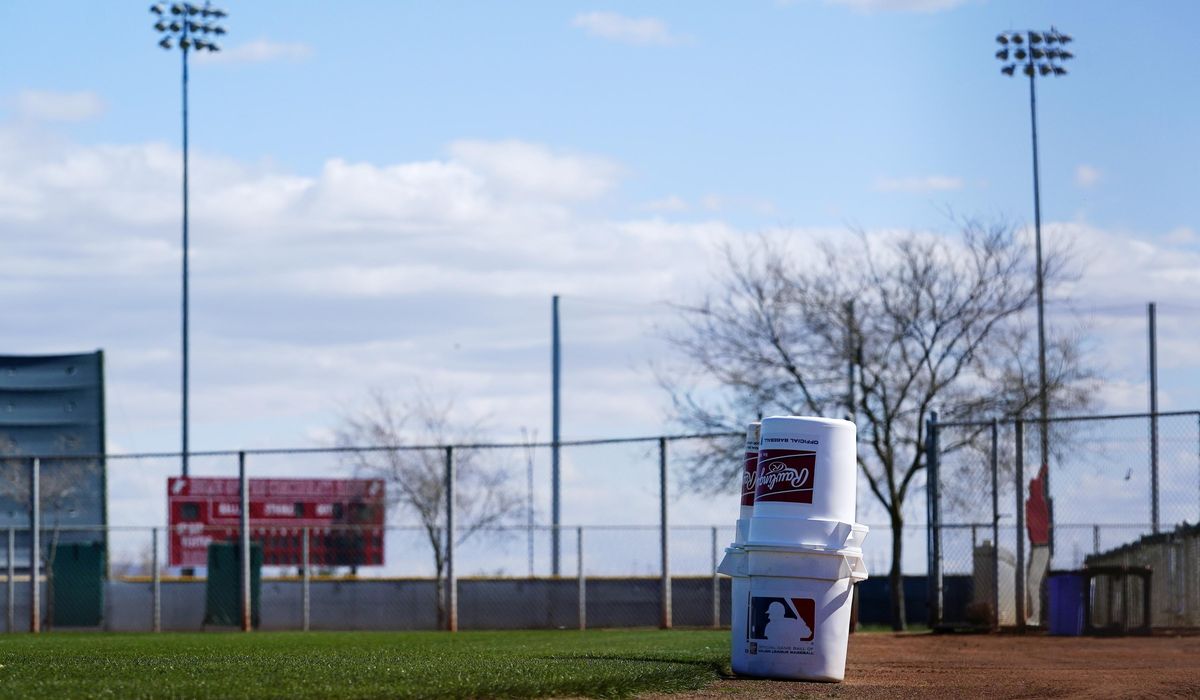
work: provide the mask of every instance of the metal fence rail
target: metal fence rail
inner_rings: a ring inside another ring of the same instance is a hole
[[[721,625],[722,591],[729,587],[715,572],[723,547],[733,537],[732,516],[726,526],[672,526],[670,520],[670,445],[679,459],[687,459],[688,441],[738,439],[740,435],[708,434],[535,443],[292,448],[200,452],[189,455],[191,479],[217,479],[236,484],[236,501],[223,525],[189,522],[163,527],[162,488],[175,476],[179,455],[154,453],[60,457],[0,456],[0,469],[17,488],[4,492],[7,519],[5,616],[9,630],[101,626],[110,629],[195,629],[211,626],[294,629],[453,629],[468,627]],[[657,474],[656,518],[632,525],[534,525],[532,508],[523,526],[510,517],[480,520],[464,490],[487,496],[516,471],[507,456],[533,448],[609,452],[603,458]],[[253,481],[301,476],[316,479],[360,477],[361,455],[411,455],[432,464],[440,490],[431,491],[430,507],[410,524],[354,524],[350,515],[328,526],[283,527],[249,507]],[[114,474],[108,507],[115,525],[81,524],[71,517],[72,474],[99,468]],[[485,459],[490,479],[472,483]],[[198,548],[200,559],[181,559],[180,550]],[[49,476],[54,488],[39,490],[39,482]]]

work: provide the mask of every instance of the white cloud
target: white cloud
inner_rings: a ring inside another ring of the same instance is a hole
[[[599,196],[612,188],[621,171],[617,165],[607,159],[555,152],[543,146],[514,140],[491,142],[463,140],[451,144],[450,151],[454,160],[488,177],[491,182],[507,191],[570,200],[590,199]]]
[[[829,4],[844,6],[859,12],[869,13],[878,12],[913,12],[932,13],[952,9],[966,3],[967,0],[825,0]]]
[[[307,44],[296,42],[279,42],[261,38],[246,43],[222,49],[215,53],[196,53],[196,60],[206,63],[258,63],[274,61],[301,61],[310,57],[313,52],[312,47]]]
[[[298,444],[328,433],[338,409],[374,386],[403,390],[417,377],[460,395],[472,414],[493,414],[497,440],[518,439],[518,425],[545,426],[550,295],[561,294],[568,397],[563,409],[567,438],[656,433],[665,428],[665,412],[647,361],[669,356],[654,331],[677,321],[671,308],[653,302],[695,300],[705,289],[719,246],[743,241],[745,233],[719,220],[681,224],[660,213],[629,219],[594,213],[596,200],[620,187],[622,167],[607,158],[518,141],[463,141],[450,144],[444,157],[396,163],[371,163],[332,158],[311,177],[193,151],[192,287],[193,444],[197,449]],[[6,302],[5,343],[12,353],[106,349],[110,443],[138,450],[173,449],[178,422],[179,152],[160,144],[84,145],[63,140],[26,148],[18,125],[0,125],[0,224],[6,253],[0,257],[0,297]],[[1101,351],[1123,358],[1144,358],[1140,308],[1148,298],[1161,302],[1161,367],[1195,366],[1190,317],[1170,340],[1170,309],[1200,307],[1200,254],[1187,232],[1154,237],[1046,222],[1046,236],[1073,235],[1092,251],[1081,281],[1065,291],[1086,302],[1116,298],[1134,311],[1133,325],[1104,325]],[[604,479],[636,481],[646,464],[635,446],[629,453],[575,451],[580,471],[571,518],[583,523],[607,516],[580,493],[617,494]],[[799,249],[844,234],[841,230],[791,229],[777,233]],[[626,496],[631,517],[657,512],[653,491]],[[145,524],[144,516],[123,500],[114,518]],[[296,474],[328,474],[333,467],[313,461]],[[708,523],[711,507],[678,517]],[[159,480],[178,465],[166,461],[151,477]],[[1108,398],[1114,405],[1133,400],[1114,390]],[[684,203],[700,212],[700,198]],[[682,202],[666,198],[664,211]]]
[[[329,422],[326,398],[378,385],[402,386],[412,376],[427,376],[495,409],[508,419],[530,421],[530,413],[512,414],[512,401],[536,403],[542,416],[543,392],[528,389],[543,377],[546,308],[551,294],[652,301],[683,296],[706,266],[706,251],[737,233],[720,223],[676,224],[658,219],[625,221],[589,217],[582,212],[619,184],[621,168],[609,159],[517,141],[451,143],[446,158],[387,164],[330,159],[315,176],[303,176],[192,151],[191,234],[195,434],[217,435],[205,444],[236,444],[246,439],[293,443]],[[10,317],[9,347],[32,352],[104,347],[110,357],[114,439],[138,449],[161,449],[163,415],[172,416],[178,355],[179,153],[160,144],[89,146],[64,142],[33,150],[0,148],[0,224],[7,252],[0,260],[0,296],[21,308]],[[606,358],[576,364],[572,374],[579,390],[630,392],[655,381],[630,366],[648,342],[646,318],[623,315],[589,344]],[[599,415],[589,406],[586,433],[632,432],[615,426],[630,414]],[[573,338],[581,339],[596,322],[575,307]],[[13,125],[0,127],[0,144],[22,142]]]
[[[1099,182],[1103,176],[1102,172],[1098,168],[1085,164],[1079,164],[1075,171],[1075,181],[1078,186],[1082,188],[1090,188]]]
[[[738,210],[751,212],[760,216],[770,216],[776,214],[776,208],[773,202],[764,198],[741,196],[729,196],[712,193],[701,196],[698,203],[701,209],[714,213],[727,213]]]
[[[1196,231],[1189,227],[1178,227],[1166,233],[1166,242],[1174,244],[1185,244],[1195,242],[1198,238]]]
[[[882,192],[923,193],[959,190],[963,188],[962,178],[938,175],[895,178],[878,178],[874,184],[874,190]]]
[[[774,216],[778,211],[775,203],[766,198],[736,195],[725,195],[714,193],[708,193],[698,197],[692,202],[678,196],[674,195],[646,202],[638,208],[642,210],[667,214],[700,211],[711,214],[727,214],[733,212],[748,212],[758,216]]]
[[[15,96],[16,113],[21,118],[33,121],[62,122],[78,122],[93,119],[103,114],[106,109],[106,104],[100,96],[91,91],[65,92],[23,90]]]
[[[683,212],[689,209],[688,203],[681,197],[674,195],[665,197],[647,202],[641,206],[642,210],[669,213]]]
[[[1082,224],[1063,224],[1054,227],[1052,235],[1080,243],[1080,257],[1085,266],[1081,279],[1071,286],[1072,296],[1085,302],[1108,306],[1125,304],[1135,308],[1147,301],[1178,302],[1188,306],[1200,306],[1200,253],[1185,240],[1173,240],[1170,235],[1158,241],[1151,237],[1110,231]]]
[[[653,45],[668,46],[682,43],[684,39],[672,33],[663,21],[651,17],[633,18],[610,12],[592,12],[577,14],[571,22],[572,26],[581,29],[591,35],[616,42],[638,45]]]

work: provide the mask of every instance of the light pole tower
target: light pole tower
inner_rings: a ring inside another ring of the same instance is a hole
[[[1038,334],[1040,465],[1048,472],[1048,404],[1044,309],[1044,270],[1042,249],[1035,82],[1038,77],[1063,76],[1068,73],[1062,63],[1073,58],[1073,54],[1065,48],[1073,39],[1052,27],[1049,31],[1013,31],[1000,33],[995,39],[1001,46],[995,57],[1005,64],[1001,69],[1002,74],[1012,77],[1019,68],[1029,79],[1033,167],[1036,263],[1036,293]],[[1050,496],[1048,475],[1045,482],[1046,496]]]
[[[205,2],[202,7],[188,3],[154,4],[149,11],[157,17],[154,27],[161,35],[159,45],[166,50],[179,47],[182,60],[182,140],[183,173],[182,182],[182,349],[181,464],[183,477],[188,475],[189,443],[189,245],[188,226],[189,220],[188,197],[188,54],[192,51],[220,51],[214,39],[225,34],[225,29],[215,23],[226,16],[226,12]]]

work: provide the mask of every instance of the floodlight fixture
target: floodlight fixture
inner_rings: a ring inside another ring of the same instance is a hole
[[[159,19],[152,27],[162,35],[157,44],[167,51],[177,46],[181,51],[182,74],[182,119],[183,127],[182,150],[183,161],[182,196],[182,342],[181,471],[185,478],[189,472],[189,283],[189,212],[188,205],[189,191],[188,168],[188,53],[195,51],[206,51],[214,53],[220,50],[216,43],[206,38],[195,38],[194,34],[223,36],[227,30],[212,22],[208,18],[220,19],[227,16],[225,12],[206,1],[203,5],[181,2],[171,3],[169,13],[174,16],[168,24],[164,19],[168,10],[161,2],[150,6],[150,12]],[[201,21],[193,20],[198,16]]]
[[[1046,32],[1026,31],[1012,31],[999,34],[996,40],[1005,46],[995,53],[996,58],[1006,64],[1001,70],[1004,75],[1014,76],[1019,65],[1022,74],[1031,77],[1057,75],[1065,75],[1066,71],[1057,63],[1075,58],[1072,53],[1061,48],[1048,48],[1052,44],[1061,44],[1072,39],[1052,29]],[[1009,44],[1015,45],[1011,50]]]

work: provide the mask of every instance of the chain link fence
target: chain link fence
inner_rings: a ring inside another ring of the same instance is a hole
[[[277,629],[457,629],[718,626],[729,623],[729,581],[715,570],[733,534],[737,494],[719,497],[725,507],[709,511],[720,525],[671,522],[672,510],[689,497],[672,485],[674,472],[688,467],[694,437],[672,437],[560,443],[563,512],[591,515],[594,524],[547,525],[548,480],[539,476],[556,446],[543,444],[341,448],[200,453],[189,455],[187,478],[181,478],[178,454],[111,455],[87,459],[0,457],[0,473],[10,484],[0,536],[3,592],[0,604],[7,631],[96,628],[118,631],[244,628]],[[72,500],[85,491],[70,474],[97,468],[105,481],[107,525],[76,523]]]
[[[1151,567],[1152,625],[1200,627],[1200,609],[1188,582],[1200,580],[1200,565],[1190,553],[1200,515],[1200,412],[1053,418],[1046,423],[1045,439],[1040,421],[930,422],[928,510],[929,605],[934,623],[945,626],[1002,627],[1047,623],[1047,577],[1055,572],[1113,563]],[[959,583],[951,597],[950,579]],[[1173,542],[1165,551],[1159,544]]]
[[[389,448],[327,448],[190,454],[189,487],[181,486],[178,454],[109,455],[102,459],[0,458],[0,539],[5,629],[181,630],[254,626],[264,629],[416,629],[728,625],[728,581],[715,568],[733,535],[736,495],[696,498],[678,488],[702,445],[734,435],[661,437],[559,443],[562,511],[568,524],[550,526],[553,497],[546,472],[556,446],[547,443]],[[1197,627],[1200,610],[1198,535],[1182,523],[1200,521],[1200,413],[1158,414],[1151,441],[1151,417],[1143,415],[1051,420],[1047,438],[1045,542],[1031,540],[1030,481],[1040,476],[1042,442],[1038,422],[931,423],[927,520],[904,533],[911,552],[917,531],[926,533],[928,577],[909,561],[904,568],[910,620],[929,608],[932,624],[1004,627],[1044,622],[1045,572],[1115,564],[1149,566],[1153,625]],[[885,572],[890,564],[890,531],[875,525],[865,554],[873,572]],[[99,478],[105,490],[106,526],[88,522],[77,504]]]

